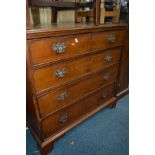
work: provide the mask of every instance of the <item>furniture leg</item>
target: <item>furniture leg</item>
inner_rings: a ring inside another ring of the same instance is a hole
[[[50,143],[44,146],[40,146],[40,151],[41,155],[48,155],[48,153],[52,151],[53,147],[53,143]]]
[[[116,104],[118,103],[115,102],[113,103],[109,106],[111,109],[116,107]]]

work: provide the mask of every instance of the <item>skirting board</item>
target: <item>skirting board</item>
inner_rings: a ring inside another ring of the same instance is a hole
[[[124,90],[117,94],[116,93],[117,100],[121,98],[129,93],[129,88],[128,88]]]

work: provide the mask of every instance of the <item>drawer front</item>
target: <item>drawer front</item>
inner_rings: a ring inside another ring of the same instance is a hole
[[[36,64],[45,63],[58,60],[72,56],[82,53],[83,53],[90,50],[90,45],[89,47],[90,41],[90,34],[87,34],[83,35],[79,35],[63,37],[54,37],[49,39],[45,39],[37,40],[30,41],[30,49],[32,61],[33,64]]]
[[[48,113],[53,112],[69,104],[75,100],[102,86],[105,84],[106,84],[115,80],[116,80],[117,77],[117,73],[118,65],[113,66],[115,67],[111,67],[97,74],[84,79],[79,82],[77,82],[67,87],[65,87],[58,89],[55,90],[50,93],[39,98],[38,99],[39,107],[41,115],[41,117],[48,114]]]
[[[114,49],[95,54],[88,56],[83,57],[75,60],[64,62],[66,63],[61,63],[47,67],[35,70],[34,72],[34,76],[35,88],[37,92],[39,92],[62,84],[78,78],[92,72],[103,69],[104,67],[108,67],[110,65],[114,64],[118,62],[120,58],[120,53],[121,53],[119,48],[115,48],[117,49]]]
[[[115,95],[115,83],[114,83],[110,85],[105,87],[102,89],[95,93],[93,94],[95,95],[90,96],[89,100],[90,101],[86,102],[86,106],[87,112],[88,112],[96,108],[101,105],[106,101],[112,97],[116,96]]]
[[[114,83],[98,91],[92,95],[79,102],[76,103],[71,106],[60,111],[43,120],[42,125],[42,127],[45,138],[61,130],[74,121],[78,119],[85,114],[90,111],[96,108],[101,105],[106,101],[112,97],[114,96],[114,91],[115,85]]]
[[[93,34],[92,39],[92,48],[93,50],[102,49],[108,48],[120,45],[123,43],[124,38],[125,34],[125,31],[118,30],[116,31],[111,31],[96,33]]]
[[[69,107],[59,111],[60,112],[55,113],[49,117],[44,120],[43,119],[42,126],[42,127],[45,138],[54,133],[62,129],[85,113],[86,109],[85,111],[84,99],[83,101],[81,101],[77,103],[76,103]]]

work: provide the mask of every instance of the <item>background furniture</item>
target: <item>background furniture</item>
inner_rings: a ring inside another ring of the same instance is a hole
[[[127,2],[122,4],[122,6],[119,4],[121,4],[120,0],[95,0],[97,1],[91,0],[60,0],[56,1],[52,0],[53,1],[45,0],[46,1],[38,0],[29,0],[29,7],[31,7],[32,17],[31,21],[34,21],[34,24],[37,25],[41,22],[50,24],[49,23],[44,21],[47,21],[43,19],[47,18],[50,22],[50,23],[58,23],[58,12],[60,13],[59,20],[62,20],[67,19],[67,22],[70,15],[70,18],[76,18],[74,19],[70,19],[76,22],[74,23],[79,23],[83,22],[83,17],[87,18],[86,19],[85,22],[87,23],[94,22],[95,25],[103,24],[109,22],[114,23],[118,23],[120,19],[120,8],[121,10],[121,20],[124,20],[125,16],[128,16],[128,6],[124,6]],[[47,15],[43,16],[44,12]],[[47,8],[51,7],[51,9],[50,10]],[[45,10],[42,8],[46,8]],[[40,18],[39,16],[40,13]]]
[[[57,14],[59,10],[65,10],[74,9],[78,8],[79,5],[80,4],[75,1],[77,0],[71,1],[66,1],[60,0],[54,1],[56,0],[49,0],[51,1],[47,0],[43,0],[45,1],[39,0],[29,0],[30,2],[30,6],[39,7],[51,7],[52,9],[51,8],[52,12],[52,17],[51,15],[52,20],[50,20],[54,23],[57,23]]]
[[[81,4],[81,9],[76,10],[75,15],[76,13],[75,18],[76,18],[75,21],[76,23],[81,22],[82,22],[82,17],[85,17],[86,19],[86,23],[89,23],[90,22],[90,18],[95,16],[94,13],[95,4],[94,6],[95,3],[94,0],[86,0],[82,3]]]
[[[120,21],[123,22],[129,23],[129,0],[122,0],[121,3],[120,17]]]
[[[39,0],[29,0],[29,6],[34,7],[51,7],[52,13],[51,19],[52,23],[57,23],[58,11],[65,10],[75,10],[75,22],[78,23],[82,21],[81,19],[82,17],[86,17],[86,22],[89,23],[90,21],[90,17],[96,18],[95,17],[95,1],[91,0],[90,1],[80,0],[56,0],[58,1],[52,0],[43,0],[45,1]],[[85,10],[87,8],[90,10]]]
[[[112,17],[112,22],[115,23],[119,23],[120,13],[120,0],[101,0],[100,16],[100,24],[104,24],[105,22],[106,17]]]

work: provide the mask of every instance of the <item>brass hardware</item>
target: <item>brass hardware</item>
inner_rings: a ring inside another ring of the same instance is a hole
[[[61,116],[59,120],[62,124],[63,123],[68,120],[68,115],[67,114],[63,115],[62,118]]]
[[[59,96],[57,98],[58,101],[63,101],[70,95],[66,92],[63,93]]]
[[[60,54],[65,52],[65,50],[67,47],[64,42],[62,43],[57,43],[53,44],[53,49],[55,53]]]
[[[105,73],[103,77],[105,81],[106,80],[109,80],[110,76],[109,72]]]
[[[104,99],[107,97],[107,92],[102,92],[101,98]]]
[[[65,68],[61,69],[56,70],[55,74],[57,78],[61,78],[65,77],[65,76],[67,73],[67,69]]]
[[[113,35],[109,35],[108,38],[109,42],[113,43],[114,42],[116,41],[116,36],[112,34]]]
[[[110,55],[106,55],[104,59],[104,60],[108,62],[112,61],[112,56]]]

